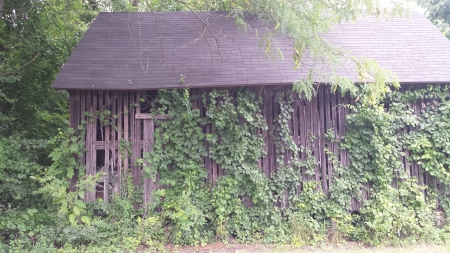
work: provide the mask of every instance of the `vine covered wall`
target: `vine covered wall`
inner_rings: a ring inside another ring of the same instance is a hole
[[[258,156],[251,158],[267,178],[280,168],[295,164],[300,167],[297,177],[302,180],[314,180],[320,183],[325,193],[329,195],[329,186],[332,180],[333,165],[326,152],[328,150],[335,153],[344,166],[350,163],[345,150],[338,150],[338,145],[327,137],[327,132],[335,131],[335,138],[340,139],[345,132],[345,117],[349,111],[350,96],[331,95],[326,87],[321,87],[318,94],[311,101],[293,95],[290,91],[290,87],[250,87],[245,89],[201,90],[180,91],[189,101],[191,111],[198,111],[202,136],[203,150],[198,150],[206,175],[206,184],[216,185],[218,178],[224,175],[227,167],[231,166],[231,157],[251,153]],[[92,91],[72,91],[71,96],[71,124],[75,129],[82,122],[86,128],[86,154],[82,162],[88,166],[87,173],[94,174],[98,171],[105,172],[105,164],[113,174],[121,175],[117,171],[131,169],[133,176],[138,178],[142,172],[142,166],[135,166],[137,158],[143,158],[143,153],[147,153],[155,140],[159,137],[154,131],[168,122],[176,120],[174,106],[171,102],[179,97],[165,99],[162,95],[169,91],[150,92]],[[245,145],[241,144],[242,136],[218,136],[217,131],[237,124],[238,128],[229,129],[227,133],[231,134],[243,127],[245,122],[256,124],[251,131],[245,127],[244,131],[255,140]],[[211,145],[219,139],[228,141],[228,145],[215,148]],[[177,133],[184,135],[191,133],[181,126]],[[117,175],[111,182],[120,180]],[[152,126],[153,130],[149,130],[151,120]],[[91,195],[88,201],[94,200]],[[149,113],[157,116],[152,118]]]
[[[191,244],[232,237],[243,241],[260,237],[271,243],[287,241],[300,243],[323,240],[327,234],[349,236],[361,239],[368,238],[375,244],[390,236],[409,237],[422,236],[435,221],[433,211],[438,206],[446,212],[450,202],[445,192],[449,174],[448,149],[446,143],[450,138],[450,123],[446,116],[448,109],[448,86],[411,87],[402,91],[391,91],[379,105],[367,104],[349,96],[330,92],[329,86],[319,86],[311,100],[299,96],[288,87],[279,86],[211,89],[188,89],[130,92],[112,91],[71,91],[71,124],[86,130],[86,152],[79,159],[86,167],[86,174],[101,174],[94,193],[86,192],[85,201],[93,201],[95,197],[107,201],[115,195],[125,194],[120,188],[126,180],[133,180],[135,208],[142,208],[146,215],[159,215],[171,229],[171,239],[178,244]],[[309,233],[325,229],[332,229],[331,233]]]

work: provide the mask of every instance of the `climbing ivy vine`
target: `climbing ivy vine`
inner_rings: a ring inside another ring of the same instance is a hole
[[[417,162],[427,171],[445,184],[447,164],[444,132],[437,134],[429,125],[439,122],[442,130],[447,120],[443,118],[447,109],[447,88],[412,89],[406,92],[390,91],[384,101],[377,104],[362,101],[348,107],[353,111],[347,118],[347,132],[341,140],[334,140],[334,133],[328,131],[326,135],[348,153],[352,165],[345,167],[341,165],[336,155],[327,150],[327,154],[335,169],[329,197],[322,191],[320,183],[309,181],[317,162],[312,154],[311,147],[296,145],[292,138],[291,125],[295,92],[281,90],[276,94],[274,106],[278,106],[280,112],[273,121],[274,129],[268,129],[262,114],[262,94],[250,89],[242,88],[238,89],[214,89],[197,96],[191,96],[188,90],[162,90],[152,104],[151,114],[171,114],[172,120],[157,121],[153,151],[144,155],[152,166],[144,167],[152,178],[158,173],[160,178],[159,184],[168,186],[156,191],[153,207],[171,229],[171,239],[178,244],[196,244],[216,240],[226,240],[232,236],[241,241],[261,240],[272,243],[291,242],[297,245],[304,245],[325,240],[329,237],[360,240],[372,244],[378,244],[384,241],[393,242],[402,238],[430,238],[432,229],[435,199],[431,190],[408,177],[402,161],[407,149],[410,153],[410,162]],[[267,176],[259,167],[264,155],[264,134],[266,130],[276,145],[278,169]],[[431,98],[441,100],[418,118],[407,103],[421,99]],[[205,157],[209,157],[223,172],[222,176],[212,179],[203,166]],[[351,199],[362,202],[362,190],[370,196],[358,214],[350,216]],[[203,112],[193,107],[193,101],[201,101],[205,108]],[[442,207],[449,203],[446,198],[441,198]],[[442,166],[436,168],[436,159]],[[424,197],[424,191],[428,191],[428,198]],[[408,213],[406,218],[400,213]]]

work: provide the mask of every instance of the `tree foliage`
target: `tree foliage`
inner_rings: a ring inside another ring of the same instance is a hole
[[[427,16],[443,33],[448,38],[450,38],[450,24],[449,26],[450,18],[450,0],[419,0],[419,5],[424,8],[427,12]]]
[[[29,136],[46,138],[56,135],[58,128],[65,128],[67,124],[67,102],[68,96],[66,92],[52,90],[51,85],[61,66],[65,62],[71,51],[83,34],[89,23],[96,14],[80,1],[38,1],[28,0],[24,1],[12,0],[6,0],[4,5],[2,18],[0,22],[0,106],[1,130],[3,134],[9,135],[15,132],[27,132]]]
[[[196,244],[233,237],[245,242],[258,240],[269,243],[292,243],[299,246],[325,241],[331,227],[347,238],[378,244],[385,239],[396,240],[424,238],[430,234],[432,200],[423,200],[422,189],[413,181],[406,181],[397,191],[389,185],[400,171],[401,141],[413,151],[412,159],[419,161],[431,175],[448,172],[447,149],[442,140],[447,140],[448,131],[432,132],[434,128],[422,127],[414,133],[399,137],[399,131],[415,119],[400,106],[393,105],[386,111],[379,102],[389,91],[388,84],[398,85],[395,75],[381,68],[376,62],[356,56],[329,43],[321,35],[339,22],[353,22],[364,15],[371,14],[388,19],[407,10],[401,1],[389,1],[387,5],[375,0],[313,0],[309,1],[267,0],[36,0],[0,0],[0,241],[9,241],[9,246],[0,242],[0,249],[29,250],[34,246],[53,250],[55,245],[63,249],[90,244],[96,247],[119,247],[123,250],[134,251],[142,243],[152,250],[164,249],[162,243]],[[293,67],[300,67],[305,54],[314,59],[316,64],[310,67],[310,77],[296,82],[293,88],[310,96],[314,95],[314,77],[321,76],[332,84],[332,89],[363,96],[349,120],[349,131],[342,146],[350,152],[353,165],[342,169],[335,160],[338,176],[330,200],[315,182],[303,182],[299,172],[305,169],[307,176],[313,173],[316,162],[308,147],[296,146],[291,137],[288,123],[291,119],[293,93],[281,90],[276,96],[281,113],[275,120],[280,128],[269,129],[281,154],[307,153],[305,162],[291,156],[286,164],[281,158],[278,162],[281,169],[268,178],[258,169],[257,162],[264,155],[261,131],[268,128],[260,115],[261,95],[247,89],[232,90],[216,90],[203,94],[203,102],[206,106],[206,116],[191,107],[192,98],[187,90],[161,91],[154,101],[155,111],[173,113],[173,120],[158,122],[153,152],[145,155],[142,163],[147,177],[159,172],[161,183],[170,186],[155,193],[153,205],[145,209],[135,209],[143,190],[132,186],[132,174],[124,174],[120,194],[112,196],[110,204],[99,201],[86,205],[81,200],[94,179],[80,176],[78,191],[68,192],[68,180],[80,166],[78,159],[83,151],[82,129],[63,131],[68,125],[68,92],[52,90],[50,86],[59,70],[98,11],[190,11],[194,13],[214,10],[228,11],[240,27],[245,29],[244,15],[249,12],[272,28],[263,41],[267,54],[273,53],[277,41],[284,37],[292,42]],[[350,200],[367,181],[373,182],[374,197],[363,210],[367,220],[352,219],[347,212]],[[205,184],[206,174],[202,164],[205,140],[209,146],[210,156],[227,172],[214,186]],[[347,78],[337,75],[334,70],[347,59],[355,62],[363,85],[361,90]],[[426,118],[418,126],[447,122],[448,103],[442,101],[442,105]],[[215,131],[208,134],[201,132],[205,124],[211,124]],[[441,196],[441,202],[448,210],[449,196]],[[299,184],[303,184],[303,192],[294,195]],[[323,72],[323,66],[331,67],[331,73]],[[238,95],[234,102],[230,91]],[[419,96],[429,93],[421,89]],[[292,193],[287,200],[286,192]],[[448,178],[439,178],[446,183]]]

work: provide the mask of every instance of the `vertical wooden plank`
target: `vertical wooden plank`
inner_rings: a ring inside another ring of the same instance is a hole
[[[310,151],[310,155],[314,157],[314,151],[313,153],[314,147],[313,148],[314,142],[311,142],[311,135],[313,135],[313,103],[312,99],[308,101],[304,96],[305,106],[305,116],[304,120],[305,124],[305,133],[304,137],[305,141],[305,148]],[[314,176],[315,175],[306,175],[306,170],[305,173],[306,178],[307,176],[307,181],[312,181]],[[306,155],[304,159],[307,159]]]
[[[417,162],[413,161],[411,164],[410,173],[411,177],[417,177],[417,175],[415,173],[417,165]],[[412,106],[413,112],[416,116],[418,116],[417,111],[416,113],[417,107],[417,102],[416,100]],[[418,128],[416,127],[411,127],[411,130],[415,130]]]
[[[420,172],[419,166],[417,162],[414,162],[412,167],[412,171],[411,175],[416,177],[418,180],[419,185],[422,185],[420,184],[419,175],[419,170]],[[418,100],[417,100],[414,106],[414,112],[417,117],[420,117],[420,107],[422,100],[420,99]]]
[[[149,129],[148,127],[149,134],[148,132],[149,146],[149,152],[151,152],[153,148],[154,138],[154,133],[155,127],[154,120],[151,120],[149,123]],[[156,177],[156,180],[150,179],[152,183],[151,192],[149,196],[149,202],[153,202],[153,198],[151,194],[153,193],[153,191],[157,190],[159,186],[159,175],[160,177],[159,173]]]
[[[205,163],[205,168],[207,172],[207,176],[206,183],[209,187],[214,182],[213,180],[212,167],[212,163],[211,159],[209,155],[209,150],[210,146],[208,141],[205,139],[204,141],[207,154],[205,158],[204,157]],[[210,102],[209,97],[209,90],[203,90],[203,93],[207,94],[206,95],[206,100],[204,105],[203,102],[201,108],[203,109],[202,112],[202,117],[207,117],[206,112],[208,108]],[[211,124],[207,124],[204,128],[205,133],[206,135],[211,134]]]
[[[110,168],[110,177],[111,177],[110,181],[112,185],[113,193],[117,193],[117,177],[115,173],[115,171],[117,168],[117,142],[116,138],[117,138],[118,122],[117,117],[118,119],[117,110],[117,91],[111,91],[110,94],[110,99],[111,117],[112,125],[110,128],[111,137],[110,138],[111,161]]]
[[[271,176],[270,175],[271,165],[270,161],[272,156],[271,151],[270,144],[271,146],[270,135],[270,131],[272,131],[272,120],[271,116],[272,104],[272,88],[270,87],[265,87],[265,91],[263,101],[263,109],[264,107],[263,115],[267,125],[267,130],[263,130],[264,146],[264,150],[266,154],[267,155],[263,158],[263,162],[264,172],[267,177]]]
[[[97,152],[95,143],[97,134],[97,120],[96,116],[97,106],[97,101],[98,91],[87,91],[87,96],[86,101],[88,108],[87,108],[90,115],[87,125],[86,137],[86,147],[87,151],[86,160],[86,174],[92,176],[96,174],[96,152]],[[95,189],[95,185],[93,185],[94,191],[86,191],[85,196],[85,201],[88,202],[94,201],[96,194]]]
[[[319,142],[318,148],[320,160],[321,174],[322,188],[325,194],[328,195],[327,167],[325,153],[324,148],[325,150],[325,143],[326,139],[324,134],[326,130],[325,127],[326,120],[325,107],[325,102],[327,99],[325,92],[326,92],[325,88],[328,86],[323,85],[318,88],[318,116],[317,114],[318,120],[318,134],[317,138]]]
[[[299,128],[299,141],[301,146],[305,148],[306,148],[307,143],[306,142],[306,123],[307,125],[306,118],[306,113],[305,109],[306,105],[304,98],[299,97],[299,102],[298,106],[299,116],[298,120],[299,122],[298,126]],[[299,155],[303,158],[304,158],[304,155],[303,154]]]
[[[143,138],[143,132],[142,128],[143,124],[143,120],[135,120],[136,131],[135,132],[135,137],[137,141],[137,153],[136,158],[142,158],[142,154],[143,142],[142,144]],[[136,114],[141,112],[141,105],[140,98],[142,94],[143,93],[139,91],[137,92],[136,93],[135,104],[137,104],[136,108],[135,113]],[[142,175],[143,173],[142,169],[140,166],[136,166],[135,169],[135,173],[137,176],[139,180],[137,186],[140,184]]]
[[[138,96],[138,92],[129,92],[129,98],[130,104],[129,108],[130,126],[130,134],[131,150],[130,166],[133,184],[136,190],[139,185],[140,181],[139,169],[138,166],[134,166],[136,161],[139,156],[138,151],[139,153],[139,147],[140,143],[138,137],[138,130],[137,126],[140,122],[140,120],[136,119],[135,120],[135,116],[137,109],[134,105]],[[134,207],[137,209],[139,207],[138,203],[134,203]]]
[[[217,186],[218,172],[218,166],[215,160],[213,159],[211,159],[211,163],[212,177],[214,187],[216,184]],[[209,102],[210,104],[215,103],[220,103],[219,99],[218,99],[215,101],[209,100]],[[211,133],[214,134],[215,134],[215,130],[212,124],[211,125]]]
[[[272,126],[273,130],[273,133],[276,137],[277,133],[277,128],[280,127],[278,120],[277,120],[279,116],[280,112],[280,107],[279,103],[276,102],[277,93],[274,89],[273,95],[272,110],[272,122],[273,122]],[[273,157],[271,161],[271,169],[270,173],[274,173],[274,172],[278,171],[280,165],[279,165],[277,160],[278,158],[277,150],[276,149],[276,145],[274,141],[272,141],[272,155]],[[286,156],[285,152],[284,154],[279,154]]]
[[[92,175],[95,175],[97,172],[97,146],[96,148],[97,134],[98,118],[96,114],[98,109],[98,105],[99,93],[98,91],[93,91],[92,94],[92,113],[94,121],[92,124],[92,129],[91,127],[92,133],[91,132],[92,136],[91,142],[92,141],[91,145],[92,155]],[[94,187],[94,192],[92,192],[92,196],[93,196],[92,200],[94,200],[96,195],[96,188],[95,190],[96,184]]]
[[[98,113],[100,113],[100,114],[105,111],[104,104],[104,95],[105,91],[98,91],[97,94],[98,94],[97,99],[98,97]],[[104,124],[100,119],[99,115],[96,114],[97,117],[99,117],[100,133],[100,139],[97,137],[96,141],[101,140],[104,144],[105,138],[105,129]],[[105,180],[103,177],[102,181],[102,185],[103,189],[102,197],[104,200],[104,196]],[[103,171],[101,167],[97,172],[104,173],[105,166],[104,167],[103,165]],[[103,144],[103,148],[104,154],[106,154],[106,148]],[[95,145],[96,151],[101,150],[96,146]],[[105,156],[103,158],[103,162],[104,164],[105,165],[105,159],[104,161]],[[96,195],[100,195],[98,192]],[[102,158],[98,157],[99,160]]]
[[[332,151],[334,154],[336,159],[339,160],[339,151],[340,153],[339,146],[340,141],[339,143],[340,138],[338,130],[338,112],[339,108],[337,104],[337,98],[340,94],[338,92],[334,92],[330,98],[331,114],[332,126],[335,136],[335,140],[339,142],[333,144],[332,146],[333,150]],[[339,175],[338,174],[334,174],[335,172],[334,170],[333,172],[333,176],[339,177]]]
[[[123,120],[124,116],[123,107],[123,93],[125,92],[118,92],[117,97],[117,141],[115,149],[117,149],[117,156],[118,154],[117,161],[117,192],[120,196],[121,191],[122,177],[122,152],[120,148],[120,144],[123,138]]]
[[[219,177],[218,171],[219,173],[219,169],[218,165],[214,159],[211,159],[212,174],[213,180],[213,184],[216,185],[217,185],[217,181]],[[216,133],[215,132],[214,128],[212,126],[212,134]]]
[[[83,138],[85,146],[83,147],[86,147],[86,124],[81,124],[82,119],[83,121],[86,120],[86,114],[85,116],[86,108],[86,93],[83,89],[81,92],[80,90],[80,123],[84,129],[85,133]],[[80,160],[80,161],[85,174],[86,170],[86,151],[84,151],[83,153],[82,151],[82,156]],[[75,174],[77,177],[77,182],[78,180],[78,176],[80,172],[78,170]]]
[[[109,124],[103,124],[104,128],[104,172],[105,174],[104,179],[103,200],[105,203],[109,203],[109,199],[110,175],[110,139],[111,135],[110,131],[111,129]],[[108,104],[110,100],[110,92],[105,90],[104,95],[104,101],[103,107],[101,112],[105,112],[104,111],[109,109],[109,105]]]
[[[79,125],[80,125],[81,119],[81,114],[80,107],[81,109],[80,100],[80,91],[70,91],[69,96],[69,110],[70,114],[69,119],[69,124],[70,128],[72,128],[76,130]],[[71,191],[75,191],[77,190],[76,185],[78,181],[78,171],[74,171],[74,174],[70,180],[70,184],[69,189]]]
[[[300,101],[298,97],[297,93],[292,93],[294,99],[293,108],[292,119],[292,123],[291,121],[292,127],[293,139],[297,148],[300,144],[299,127],[299,105]],[[290,153],[291,157],[289,158],[293,158],[300,159],[299,153],[293,153],[295,154]],[[301,189],[301,182],[297,187],[297,194],[299,194]],[[300,175],[298,175],[299,178],[303,178],[300,171]]]
[[[144,120],[144,124],[143,135],[144,133],[143,142],[143,152],[149,153],[151,151],[153,142],[154,122],[152,119],[146,119]],[[144,198],[143,200],[144,206],[147,210],[147,204],[153,202],[152,193],[154,189],[154,183],[151,177],[144,177]]]
[[[217,179],[218,179],[223,176],[224,176],[225,173],[224,170],[221,165],[216,163],[215,166],[216,166],[217,174]],[[231,98],[231,102],[234,106],[236,100],[234,96],[234,93],[235,89],[231,88],[227,89],[227,91]],[[224,102],[223,99],[218,99],[221,101],[219,102]]]
[[[115,141],[115,125],[116,127],[115,121],[116,121],[113,116],[115,113],[116,108],[115,107],[115,91],[109,91],[106,93],[105,100],[105,109],[110,111],[110,115],[108,117],[108,121],[110,122],[109,129],[109,142],[106,146],[106,142],[105,145],[108,149],[109,157],[109,166],[107,167],[108,171],[107,173],[108,175],[108,179],[110,195],[114,193],[110,191],[114,191],[114,173],[115,155],[115,151],[114,147]]]
[[[141,173],[141,169],[139,166],[135,166],[136,159],[141,158],[141,142],[142,138],[141,125],[141,120],[137,119],[135,119],[136,115],[136,113],[139,113],[141,108],[140,107],[140,92],[138,92],[140,91],[134,92],[134,103],[138,105],[134,108],[133,112],[130,116],[134,119],[134,125],[131,125],[132,128],[134,128],[134,134],[133,138],[134,148],[133,155],[134,153],[134,158],[131,162],[133,165],[133,184],[136,188],[137,187],[139,186]]]
[[[409,154],[409,150],[407,149],[405,149],[403,150],[405,154],[404,159],[404,165],[408,180],[411,176],[410,169]]]
[[[86,91],[86,111],[87,111],[89,115],[87,118],[86,129],[86,134],[85,132],[86,137],[85,141],[86,153],[85,151],[86,159],[86,172],[85,170],[86,175],[91,175],[92,173],[92,151],[93,153],[91,142],[92,144],[92,125],[91,120],[93,120],[91,115],[92,113],[92,103],[91,96],[92,92],[90,91]],[[85,196],[85,200],[86,202],[91,201],[88,196],[88,192],[86,192]]]
[[[259,99],[258,98],[261,93],[262,86],[258,87],[254,86],[255,87],[249,87],[249,88],[255,95],[255,99]],[[263,168],[262,165],[263,161],[263,157],[260,157],[258,160],[257,164],[258,168],[261,172],[263,172]],[[257,129],[255,133],[254,134],[259,136],[260,134],[262,137],[262,129]],[[262,116],[262,107],[259,107],[259,111],[261,114]]]
[[[406,149],[404,150],[405,154],[405,168],[408,180],[410,177],[411,179],[411,171],[412,163],[410,163],[409,159],[410,153],[408,149]],[[413,126],[409,126],[405,127],[405,133],[410,133],[414,128]],[[413,102],[409,102],[408,105],[408,109],[413,109],[414,107],[414,106]]]
[[[311,111],[312,131],[313,135],[315,138],[313,142],[313,150],[316,163],[317,162],[319,162],[315,167],[315,180],[320,186],[320,178],[321,174],[320,169],[320,159],[321,159],[319,151],[320,140],[319,129],[319,122],[318,101],[318,94],[317,94],[311,98],[311,105],[312,113]]]
[[[325,110],[326,120],[325,131],[328,131],[328,129],[332,129],[335,134],[336,132],[334,129],[333,113],[333,109],[334,94],[331,90],[329,86],[327,86],[325,92]],[[328,185],[328,189],[332,186],[333,168],[333,164],[331,159],[328,154],[327,156],[326,154],[327,166]],[[328,150],[332,153],[335,154],[335,143],[332,142],[328,140],[326,140],[327,145],[326,145]]]
[[[84,91],[80,91],[80,97],[81,109],[80,113],[81,117],[81,120],[87,120],[86,117],[85,113],[86,111],[86,91],[82,90]],[[83,152],[83,156],[81,160],[83,166],[84,165],[85,167],[86,163],[86,154],[87,153]],[[84,140],[86,143],[86,124],[84,124],[83,126],[85,129],[85,133]]]
[[[433,176],[433,188],[437,193],[438,191],[438,182],[437,178]]]
[[[70,113],[69,120],[69,126],[72,128],[77,129],[77,128],[80,123],[81,116],[80,107],[81,109],[80,100],[80,91],[76,90],[77,91],[70,91],[69,94],[69,109]]]
[[[349,93],[346,93],[345,96],[344,104],[345,104],[344,110],[344,114],[342,120],[342,130],[345,135],[346,131],[346,121],[347,115],[351,114],[350,113],[350,110],[349,105],[353,104],[352,103],[352,100]],[[348,157],[348,153],[346,150],[344,153],[344,157],[346,161],[346,166],[350,165],[350,161]]]
[[[299,114],[299,124],[300,144],[303,149],[305,149],[309,148],[307,145],[307,124],[309,124],[309,120],[306,115],[306,111],[307,111],[306,107],[307,103],[306,99],[302,96],[303,97],[299,97],[299,108],[298,106]],[[305,182],[309,179],[308,178],[306,174],[306,168],[302,167],[302,181]],[[306,153],[305,150],[301,150],[300,157],[303,161],[307,159]]]
[[[424,174],[422,169],[420,165],[418,164],[417,165],[418,184],[420,185],[424,185]],[[420,118],[420,116],[422,112],[422,108],[424,107],[423,111],[427,110],[424,108],[427,106],[423,106],[421,105],[426,103],[425,99],[419,99],[419,103],[417,103],[417,114]]]
[[[255,94],[256,98],[257,98],[262,95],[262,86],[258,86],[260,87],[252,87],[252,90]],[[258,167],[261,172],[264,172],[263,165],[263,161],[264,157],[260,157],[258,160]],[[258,129],[256,133],[255,134],[259,136],[263,136],[262,129]],[[260,106],[259,109],[260,115],[262,115],[263,106]]]
[[[130,105],[129,113],[130,121],[130,134],[131,150],[132,150],[130,163],[131,173],[133,176],[133,185],[138,187],[139,183],[139,178],[137,174],[136,176],[136,171],[135,167],[136,167],[134,164],[137,158],[138,148],[138,141],[136,137],[136,122],[140,121],[135,119],[135,114],[136,108]],[[129,92],[129,98],[130,104],[134,104],[136,99],[136,92]]]
[[[337,105],[338,131],[338,136],[340,141],[342,142],[345,131],[345,118],[344,109],[345,107],[344,100],[341,94],[336,94],[337,100]],[[345,167],[348,166],[346,156],[346,151],[344,150],[340,150],[340,160],[341,164]]]
[[[98,98],[98,105],[99,105],[98,109],[99,113],[105,112],[103,111],[105,110],[104,103],[104,95],[105,91],[99,91],[97,92]],[[101,135],[100,140],[102,141],[106,140],[104,138],[104,126],[103,122],[100,121],[100,125],[101,131],[100,130]],[[97,114],[96,116],[98,116]]]
[[[293,139],[296,145],[298,145],[300,144],[300,140],[299,123],[299,107],[300,101],[297,95],[298,94],[293,94],[294,98],[293,109],[294,112],[292,114],[292,121],[291,123],[292,127]],[[298,156],[298,154],[293,154],[293,156]]]
[[[130,142],[130,136],[129,131],[130,127],[129,120],[130,116],[129,107],[129,92],[124,90],[123,95],[124,99],[123,100],[123,112],[124,110],[123,116],[124,132],[123,137],[126,144],[127,146]],[[130,159],[129,157],[128,150],[127,147],[124,151],[123,162],[123,176],[125,180],[127,179],[128,167],[130,163]]]
[[[190,89],[190,96],[193,100],[192,101],[192,108],[193,110],[198,109],[199,109],[198,99],[193,99],[196,98],[197,98],[198,94],[199,94],[199,90],[197,89]]]
[[[274,141],[270,133],[273,133],[275,127],[273,123],[274,116],[273,113],[275,101],[275,93],[274,88],[275,87],[272,86],[268,87],[268,94],[267,101],[268,101],[266,109],[267,117],[267,128],[269,132],[268,135],[268,148],[269,164],[267,173],[270,177],[271,172],[276,170],[275,149],[274,147],[275,145]]]

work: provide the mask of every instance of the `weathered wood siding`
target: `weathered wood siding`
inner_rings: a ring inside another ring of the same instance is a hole
[[[136,159],[141,158],[143,153],[152,150],[154,122],[152,117],[141,113],[140,98],[143,92],[137,91],[70,91],[70,126],[76,128],[83,120],[87,121],[85,126],[86,132],[85,138],[86,148],[82,161],[86,166],[86,174],[93,175],[102,171],[106,174],[98,184],[96,193],[86,193],[85,201],[90,201],[100,197],[107,201],[111,192],[120,193],[120,185],[129,172],[133,177],[133,185],[139,185],[143,174],[142,168],[135,165]],[[347,151],[338,149],[338,144],[331,142],[324,136],[328,129],[333,129],[337,140],[341,139],[346,131],[346,117],[351,111],[346,105],[353,103],[348,95],[343,97],[339,94],[329,93],[329,86],[321,86],[316,96],[310,101],[304,98],[296,97],[293,104],[294,110],[290,124],[293,138],[296,144],[309,148],[318,163],[315,169],[315,174],[311,177],[302,172],[302,179],[307,180],[314,180],[320,183],[325,193],[329,195],[329,189],[332,184],[333,165],[324,149],[334,153],[343,166],[348,166],[350,161],[347,155]],[[278,168],[276,147],[270,132],[276,125],[274,121],[280,111],[279,105],[275,102],[275,96],[278,90],[291,87],[268,86],[264,87],[254,87],[255,92],[263,92],[263,105],[262,112],[269,129],[262,131],[265,144],[264,149],[268,155],[260,159],[259,164],[267,177]],[[408,175],[417,177],[420,184],[426,184],[436,189],[440,188],[438,182],[428,174],[421,172],[419,164],[408,162],[409,150],[404,150],[406,155],[402,158]],[[218,177],[224,175],[224,170],[212,159],[207,156],[204,159],[204,165],[207,172],[206,184],[211,182],[215,185]],[[155,182],[150,179],[143,179],[144,185],[143,203],[151,201],[151,192],[159,187],[157,178]],[[118,117],[107,117],[111,124],[99,119],[97,112],[102,112],[110,110],[110,114]],[[203,118],[206,110],[201,99],[193,102],[193,107],[199,109]],[[423,101],[419,101],[415,104],[410,103],[410,108],[414,108],[416,115],[420,115]],[[190,89],[193,95],[208,91],[207,89]],[[206,125],[203,129],[206,134],[214,131],[210,125]],[[357,210],[360,206],[359,202],[353,200],[352,209]],[[297,155],[302,159],[306,159],[305,152]],[[125,146],[129,145],[129,149],[119,149],[120,145]],[[363,198],[368,198],[368,193],[363,190]],[[208,151],[208,144],[205,139],[205,146]],[[71,182],[77,182],[75,177]],[[286,158],[290,154],[284,154]]]

